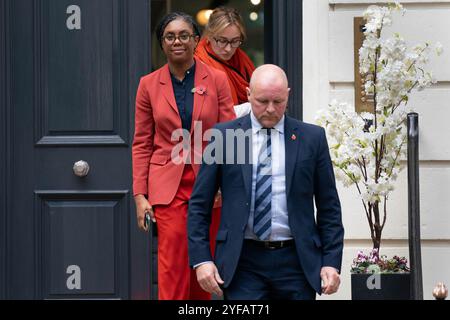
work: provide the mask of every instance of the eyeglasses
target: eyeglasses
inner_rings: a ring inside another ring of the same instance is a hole
[[[234,39],[230,41],[226,39],[222,38],[214,38],[218,47],[221,48],[225,48],[229,43],[232,48],[237,48],[241,46],[243,42],[241,39]]]
[[[172,34],[168,34],[168,35],[162,37],[162,38],[165,42],[168,45],[172,45],[177,39],[182,43],[188,43],[191,37],[195,37],[195,35],[191,34],[183,34],[176,36]]]

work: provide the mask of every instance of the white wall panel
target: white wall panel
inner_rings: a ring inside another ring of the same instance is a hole
[[[394,14],[394,22],[392,26],[383,30],[383,35],[389,36],[398,31],[408,43],[411,46],[419,43],[430,42],[434,44],[438,41],[444,46],[444,53],[439,57],[431,55],[429,66],[438,81],[446,81],[450,80],[450,67],[446,68],[442,66],[450,66],[450,29],[450,6],[441,9],[433,8],[434,9],[413,8],[409,9],[403,17],[398,14]],[[353,17],[362,15],[365,7],[359,9],[332,11],[329,14],[329,58],[328,62],[329,66],[329,80],[332,82],[354,82],[354,67],[353,54],[354,50],[353,37]]]
[[[348,4],[357,5],[361,4],[362,5],[379,4],[383,4],[387,2],[386,0],[356,0],[358,1],[352,0],[329,0],[330,5],[331,4]],[[400,1],[403,5],[406,4],[416,4],[433,5],[439,3],[450,3],[450,0],[442,0],[438,1],[430,0],[402,0]],[[310,0],[305,0],[308,1],[312,1]]]

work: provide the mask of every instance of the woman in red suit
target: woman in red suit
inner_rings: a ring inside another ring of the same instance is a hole
[[[241,16],[235,8],[219,7],[213,11],[205,28],[204,36],[196,49],[195,56],[207,64],[226,73],[231,88],[234,105],[241,104],[247,102],[247,96],[246,89],[249,85],[250,78],[255,68],[251,60],[240,47],[246,38],[245,28]]]
[[[210,295],[201,289],[196,280],[195,273],[189,268],[187,242],[187,206],[200,163],[202,149],[206,146],[207,141],[202,141],[199,148],[194,148],[194,138],[202,138],[204,131],[213,127],[215,123],[234,119],[233,103],[228,82],[225,74],[209,67],[194,57],[194,51],[199,41],[200,35],[196,24],[190,15],[177,12],[166,15],[159,24],[156,31],[160,45],[167,58],[167,65],[141,78],[136,97],[135,132],[132,150],[133,162],[133,189],[137,210],[137,218],[139,227],[145,230],[144,217],[147,212],[156,223],[158,235],[158,283],[159,299],[164,300],[209,299]],[[181,139],[184,150],[188,156],[185,162],[173,161],[172,152],[179,148]],[[172,134],[182,129],[185,133],[184,138],[173,140]],[[219,212],[213,212],[213,219],[217,220]]]

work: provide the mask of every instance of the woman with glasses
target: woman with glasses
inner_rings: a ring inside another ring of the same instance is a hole
[[[210,295],[201,289],[196,280],[195,272],[189,267],[187,241],[187,216],[188,202],[201,162],[203,149],[207,142],[202,141],[203,133],[217,123],[234,119],[233,103],[226,75],[210,67],[194,58],[194,51],[200,39],[199,30],[192,17],[184,13],[175,12],[165,16],[159,24],[156,31],[160,45],[167,59],[167,65],[141,78],[136,97],[135,130],[132,152],[133,160],[133,192],[136,205],[138,226],[144,230],[149,230],[146,215],[156,224],[158,236],[158,295],[161,300],[209,299]],[[213,221],[218,218],[220,207],[213,210]],[[210,238],[215,241],[215,235]]]
[[[246,34],[242,19],[238,11],[234,8],[220,7],[213,11],[205,28],[204,35],[197,48],[195,54],[198,58],[207,64],[217,69],[224,71],[227,75],[230,86],[234,104],[241,104],[248,101],[247,96],[246,89],[249,85],[250,78],[255,68],[253,63],[240,47],[246,38]]]

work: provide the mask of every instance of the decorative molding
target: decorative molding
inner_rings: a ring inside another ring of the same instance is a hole
[[[286,72],[291,90],[289,100],[287,114],[293,117],[301,120],[303,118],[302,79],[302,55],[302,23],[303,1],[293,0],[266,0],[264,10],[265,22],[264,26],[265,40],[265,63],[273,63],[283,68]]]
[[[46,279],[44,262],[47,257],[47,252],[48,248],[45,247],[44,238],[46,227],[44,214],[46,201],[75,201],[79,200],[98,201],[108,201],[117,200],[116,206],[120,206],[122,211],[128,211],[129,205],[129,190],[35,190],[34,205],[35,218],[34,219],[34,234],[35,240],[34,257],[36,274],[34,299],[38,299],[55,298],[55,296],[48,297],[46,290],[48,284]],[[126,257],[128,248],[125,240],[128,236],[128,227],[119,228],[128,218],[119,211],[114,219],[120,219],[114,222],[117,238],[115,239],[116,247],[115,265],[116,273],[115,272],[116,288],[114,294],[96,295],[85,294],[81,295],[57,295],[56,298],[80,298],[84,299],[89,298],[114,299],[120,298],[127,299],[129,294],[125,277],[128,275],[128,263],[123,261],[118,256]],[[126,198],[122,205],[119,201]]]
[[[34,94],[34,103],[33,107],[34,115],[34,123],[35,141],[37,137],[42,137],[47,134],[48,122],[47,123],[48,115],[48,98],[45,91],[43,90],[44,83],[47,83],[47,78],[48,60],[42,58],[46,58],[47,51],[43,51],[47,43],[46,41],[48,37],[43,34],[42,28],[46,28],[48,25],[48,18],[46,23],[44,23],[43,12],[48,12],[48,4],[46,0],[35,0],[33,3],[33,33],[33,48],[34,86],[33,90]],[[44,34],[48,34],[48,31]]]
[[[48,41],[49,5],[48,0],[36,0],[33,2],[34,18],[34,98],[35,103],[34,108],[35,112],[34,119],[35,140],[36,146],[55,146],[94,145],[98,146],[107,145],[121,145],[128,146],[130,138],[129,127],[129,114],[127,106],[129,93],[129,88],[126,76],[128,72],[128,36],[127,19],[129,1],[119,0],[113,0],[112,7],[113,22],[112,27],[113,40],[111,49],[113,54],[113,80],[112,84],[113,96],[113,131],[108,131],[68,132],[52,132],[49,128],[48,117],[49,111],[48,82],[49,54]]]
[[[68,195],[73,195],[74,199],[83,198],[83,199],[95,197],[95,199],[103,198],[108,200],[111,199],[119,199],[125,195],[129,193],[129,190],[123,189],[125,190],[35,190],[34,194],[43,199],[66,199]]]
[[[118,74],[114,76],[114,79],[119,81],[119,85],[117,87],[119,90],[117,99],[114,100],[114,114],[121,117],[114,117],[114,126],[122,139],[125,141],[125,145],[130,145],[129,124],[129,117],[128,98],[130,94],[129,82],[127,76],[129,73],[130,66],[128,45],[129,47],[129,21],[128,17],[130,1],[119,0],[113,7],[113,15],[115,15],[114,11],[117,11],[117,15],[119,22],[117,25],[118,41],[119,41],[118,46],[113,46],[120,48],[118,53],[120,62],[117,64],[120,68]],[[117,72],[116,68],[113,72]]]
[[[66,136],[43,136],[40,140],[36,142],[36,146],[40,147],[61,146],[63,145],[68,146],[80,146],[93,145],[97,146],[108,145],[120,145],[129,146],[120,136],[116,135],[93,136],[83,135],[74,135],[70,136],[68,135]]]

